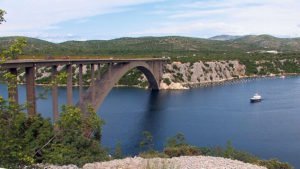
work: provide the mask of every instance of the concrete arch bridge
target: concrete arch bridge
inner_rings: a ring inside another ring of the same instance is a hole
[[[20,69],[25,69],[26,97],[28,105],[27,111],[30,117],[31,116],[36,114],[36,102],[35,85],[36,69],[39,67],[52,67],[51,78],[55,79],[58,73],[57,66],[66,65],[67,81],[67,105],[73,105],[73,99],[72,101],[73,93],[72,91],[73,83],[72,79],[73,75],[73,70],[74,66],[79,68],[78,76],[79,94],[79,100],[76,106],[80,107],[85,112],[87,112],[87,108],[90,104],[96,111],[100,107],[105,98],[122,76],[132,69],[136,68],[142,72],[146,77],[149,83],[149,88],[153,90],[159,90],[159,86],[163,72],[163,64],[168,60],[164,59],[151,58],[147,59],[75,59],[53,60],[13,60],[0,64],[1,70],[5,69],[12,74],[17,76]],[[52,96],[53,118],[55,122],[59,117],[58,106],[58,88],[56,83],[52,87]],[[87,91],[83,91],[83,65],[90,65],[91,79],[90,85]],[[17,85],[12,85],[8,92],[10,99],[18,104],[18,94]],[[97,65],[99,70],[103,64],[107,64],[107,69],[104,74],[96,73],[95,68]]]

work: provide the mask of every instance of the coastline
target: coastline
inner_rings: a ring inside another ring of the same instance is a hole
[[[285,78],[287,77],[300,76],[300,74],[296,73],[285,73],[287,74],[282,74],[264,75],[254,75],[246,76],[248,75],[238,77],[230,78],[232,79],[227,79],[216,81],[200,83],[182,83],[184,87],[189,87],[189,89],[194,88],[205,87],[216,86],[225,84],[233,82],[237,82],[245,80],[261,79],[268,78],[280,78],[281,76],[285,76]]]
[[[279,74],[261,75],[247,75],[236,77],[235,77],[228,79],[224,79],[216,81],[206,82],[193,83],[191,82],[181,83],[177,83],[180,84],[185,88],[179,89],[181,88],[171,89],[173,88],[164,89],[160,89],[163,90],[186,90],[194,88],[205,87],[216,86],[225,84],[233,82],[238,82],[247,79],[251,80],[252,79],[271,78],[280,78],[281,76],[290,77],[296,76],[300,76],[300,74],[298,73],[283,73]],[[126,87],[134,88],[138,88],[148,90],[148,88],[143,86],[135,85],[129,86],[131,85],[121,85],[117,84],[113,87],[116,88],[128,88]],[[41,84],[37,83],[34,85],[38,86],[47,87],[51,87],[51,85],[49,84]],[[68,85],[64,84],[58,84],[58,87],[65,87]],[[74,84],[73,87],[79,87],[79,85],[78,84]],[[83,85],[83,87],[87,88],[91,85]],[[27,83],[18,83],[18,85],[24,85]],[[0,81],[1,83],[5,83],[4,81]]]

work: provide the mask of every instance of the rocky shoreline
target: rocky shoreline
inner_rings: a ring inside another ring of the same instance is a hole
[[[238,78],[234,78],[225,80],[215,81],[203,83],[184,83],[181,85],[185,88],[183,89],[188,89],[202,87],[206,87],[213,86],[222,85],[230,83],[236,83],[240,82],[245,81],[256,79],[274,78],[281,78],[282,76],[286,77],[299,76],[299,74],[295,73],[290,73],[288,74],[277,74],[269,75],[257,76],[259,75],[253,76],[242,76]]]
[[[201,156],[180,156],[182,157],[166,158],[158,158],[146,159],[139,157],[133,157],[118,160],[114,160],[105,162],[98,162],[86,164],[81,169],[267,169],[264,167],[255,165],[235,160],[227,159],[219,157]],[[73,165],[64,166],[46,165],[38,165],[42,168],[53,169],[79,169],[77,166]]]

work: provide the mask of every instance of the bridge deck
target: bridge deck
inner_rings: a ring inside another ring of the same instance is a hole
[[[154,62],[158,61],[163,62],[168,61],[168,59],[158,58],[144,58],[140,59],[56,59],[50,60],[36,59],[28,60],[30,59],[22,60],[10,60],[0,64],[0,67],[11,68],[25,67],[42,66],[62,65],[71,64],[87,64],[110,63],[124,63],[140,61],[154,61]]]

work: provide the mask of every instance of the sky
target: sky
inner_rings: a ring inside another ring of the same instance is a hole
[[[0,36],[25,36],[37,38],[55,42],[61,42],[71,40],[92,40],[99,39],[104,40],[125,37],[158,36],[185,36],[206,38],[218,35],[251,35],[268,34],[279,37],[300,37],[300,0],[0,0],[0,8],[8,12],[5,16],[6,22],[0,25]]]

